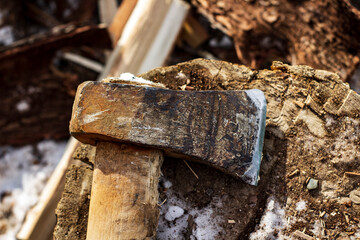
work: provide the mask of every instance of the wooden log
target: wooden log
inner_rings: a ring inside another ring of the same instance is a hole
[[[104,67],[100,64],[99,63],[89,59],[76,54],[70,53],[64,53],[63,56],[64,59],[71,61],[87,68],[99,73],[102,72]]]
[[[353,1],[347,0],[305,1],[297,2],[285,0],[267,1],[246,1],[224,0],[220,1],[214,0],[191,0],[193,4],[201,14],[208,18],[214,27],[219,29],[234,39],[238,57],[242,63],[257,68],[265,67],[273,60],[283,59],[294,64],[305,64],[318,69],[322,69],[338,73],[344,81],[348,81],[351,76],[360,63],[360,44],[357,40],[360,36],[360,12],[356,5],[352,5]]]
[[[80,165],[72,165],[69,169],[66,175],[65,188],[67,191],[63,192],[61,199],[58,205],[58,209],[62,209],[56,211],[57,219],[57,224],[54,233],[53,239],[63,239],[61,240],[70,239],[68,240],[85,239],[86,235],[88,212],[88,207],[90,199],[91,184],[87,185],[83,185],[83,183],[91,183],[93,175],[90,167],[85,164]],[[80,194],[75,190],[82,189]],[[78,211],[74,211],[75,205],[77,210]],[[69,216],[74,216],[71,218],[67,217]]]

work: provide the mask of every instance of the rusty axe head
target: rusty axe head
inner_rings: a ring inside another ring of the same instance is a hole
[[[96,145],[96,141],[112,141],[133,144],[163,150],[167,155],[189,159],[205,163],[241,179],[250,184],[256,185],[258,181],[266,117],[266,101],[264,95],[260,90],[232,91],[182,91],[170,90],[149,84],[135,85],[124,82],[120,83],[111,81],[99,82],[85,82],[79,86],[73,109],[70,131],[72,135],[81,142]]]

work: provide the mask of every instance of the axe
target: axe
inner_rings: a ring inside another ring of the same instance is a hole
[[[179,91],[166,89],[163,85],[132,77],[121,79],[110,78],[99,82],[84,82],[78,88],[73,107],[72,118],[70,124],[70,134],[81,142],[96,146],[96,152],[88,222],[87,239],[150,239],[155,237],[159,217],[158,202],[158,183],[163,155],[195,161],[209,165],[253,185],[257,185],[260,166],[266,115],[266,101],[263,92],[257,89],[242,91]]]

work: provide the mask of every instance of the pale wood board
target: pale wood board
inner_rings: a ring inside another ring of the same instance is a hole
[[[105,73],[108,72],[113,76],[117,76],[124,71],[136,74],[147,71],[151,69],[162,65],[170,51],[181,28],[190,6],[182,1],[157,0],[159,1],[140,0],[134,9],[132,14],[127,23],[115,50],[110,58],[110,62],[105,69]],[[103,74],[101,78],[107,77],[109,75]]]
[[[109,27],[109,31],[111,35],[111,36],[115,47],[122,34],[124,28],[136,5],[138,1],[139,0],[123,0],[114,17],[112,23]]]
[[[63,58],[69,61],[76,63],[80,65],[96,72],[100,73],[102,72],[104,68],[103,65],[97,62],[79,55],[73,53],[67,52],[63,54]]]
[[[108,26],[111,24],[116,13],[117,9],[117,1],[115,0],[98,0],[98,4],[99,14],[101,22],[102,23],[106,24]]]

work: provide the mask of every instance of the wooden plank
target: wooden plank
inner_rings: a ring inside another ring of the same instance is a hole
[[[117,1],[115,0],[98,0],[98,4],[100,19],[101,23],[105,23],[108,27],[112,22],[117,10]]]
[[[109,27],[109,31],[112,37],[114,45],[115,47],[121,35],[128,20],[131,15],[133,10],[137,4],[138,0],[123,0],[114,17],[112,23]]]
[[[72,24],[67,24],[54,27],[47,33],[41,33],[35,34],[30,37],[18,41],[9,46],[4,47],[0,47],[0,61],[9,61],[9,57],[16,60],[20,54],[35,54],[39,55],[44,52],[51,51],[55,51],[62,47],[83,45],[107,48],[109,47],[110,41],[105,24],[80,26]],[[99,39],[94,42],[94,36]]]
[[[89,69],[93,70],[93,71],[101,73],[102,72],[104,68],[103,65],[97,62],[87,58],[81,56],[73,53],[68,52],[63,54],[63,58],[69,61],[71,61]]]
[[[133,13],[129,19],[115,50],[110,58],[111,64],[104,70],[116,76],[125,71],[135,74],[141,73],[162,65],[170,51],[178,34],[189,9],[188,5],[182,1],[152,0],[140,0],[133,11]],[[105,78],[109,74],[104,74],[100,77]]]
[[[64,185],[65,177],[65,173],[71,161],[73,153],[75,149],[74,146],[77,145],[77,141],[72,137],[69,141],[65,151],[60,161],[46,185],[42,192],[42,193],[38,202],[27,214],[25,222],[20,230],[17,235],[17,239],[48,239],[51,237],[56,219],[54,211],[59,200],[60,200]]]
[[[174,43],[189,9],[189,5],[180,0],[139,0],[130,18],[116,47],[108,61],[104,70],[99,79],[111,75],[116,76],[120,73],[125,72],[132,72],[137,75],[140,70],[146,71],[148,67],[154,67],[161,66],[165,61]],[[30,210],[22,227],[17,236],[18,239],[48,239],[53,230],[55,223],[55,214],[48,214],[55,212],[56,205],[62,192],[64,184],[65,170],[69,165],[72,154],[78,146],[79,142],[71,137],[67,146],[64,154],[59,164],[47,184],[40,198],[41,199],[34,208]],[[162,48],[154,42],[155,39],[162,42],[166,47]],[[150,60],[153,59],[156,64],[145,63],[144,59]],[[176,16],[169,16],[169,11]],[[161,37],[155,36],[161,32]],[[49,230],[44,234],[43,229]],[[151,18],[151,24],[148,23]],[[59,189],[56,193],[55,189]]]

